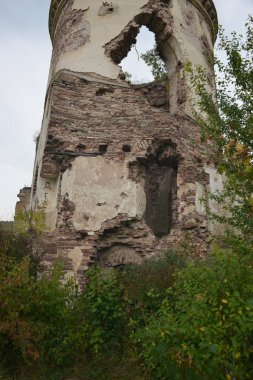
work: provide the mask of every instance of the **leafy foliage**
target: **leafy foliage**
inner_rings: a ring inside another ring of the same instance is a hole
[[[176,252],[170,251],[157,257],[149,259],[139,266],[129,266],[125,268],[123,279],[122,277],[123,284],[128,301],[128,309],[130,318],[132,322],[131,327],[133,330],[140,326],[145,325],[146,321],[149,316],[154,314],[158,311],[163,300],[166,295],[167,290],[175,281],[179,271],[185,266],[186,259],[184,257],[184,252]]]
[[[30,267],[30,260],[27,256],[19,260],[1,256],[0,283],[0,302],[1,306],[0,313],[0,361],[6,370],[14,370],[27,365],[37,362],[48,365],[52,360],[57,363],[59,362],[61,343],[66,333],[66,325],[69,319],[70,304],[66,304],[69,298],[73,304],[74,298],[74,288],[71,282],[62,284],[63,276],[62,272],[57,265],[50,275],[43,274],[39,280],[31,274]]]
[[[160,56],[157,46],[154,47],[154,48],[150,50],[145,53],[141,54],[141,57],[147,65],[151,67],[152,73],[153,76],[155,81],[160,82],[166,81],[168,78],[167,70],[164,62]]]
[[[120,280],[120,273],[112,271],[105,273],[98,268],[92,268],[87,273],[87,284],[84,292],[80,294],[77,304],[75,305],[74,316],[76,319],[75,330],[73,333],[73,344],[80,344],[79,350],[85,353],[89,352],[90,354],[99,355],[104,351],[114,347],[119,349],[122,342],[120,338],[124,336],[124,331],[126,323],[126,315],[125,310],[127,301],[124,297],[123,289]],[[85,351],[83,345],[85,339]]]
[[[235,377],[237,379],[252,379],[253,371],[252,361],[253,355],[252,345],[253,327],[252,323],[253,313],[253,301],[252,297],[253,283],[252,260],[252,248],[248,248],[247,256],[234,251],[216,248],[213,255],[206,261],[190,263],[180,274],[178,280],[172,288],[168,289],[166,298],[159,312],[155,317],[151,317],[144,329],[138,331],[135,336],[135,342],[141,344],[140,355],[145,361],[147,367],[151,369],[155,379],[222,379]]]
[[[16,239],[20,239],[21,235],[10,231],[11,241],[4,245],[0,255],[1,262],[0,275],[0,368],[6,379],[9,374],[20,373],[28,380],[31,367],[35,379],[42,378],[42,372],[47,378],[59,379],[75,366],[87,377],[104,379],[113,378],[131,379],[131,374],[140,379],[144,379],[136,351],[130,337],[139,326],[143,327],[148,316],[157,311],[169,285],[173,283],[175,274],[182,265],[183,260],[174,253],[169,254],[138,267],[132,266],[122,272],[110,270],[106,272],[94,267],[87,272],[87,283],[84,292],[81,292],[73,281],[66,281],[60,264],[56,264],[52,271],[35,276],[31,270],[31,258],[16,248]],[[18,247],[22,249],[29,247],[29,238],[26,233],[21,238],[28,243]],[[6,231],[3,231],[3,240],[7,239]],[[103,363],[95,369],[93,363]],[[114,368],[108,367],[107,363],[113,363]],[[145,379],[149,378],[147,373]]]
[[[226,55],[228,61],[224,63],[216,57],[215,61],[217,69],[217,98],[213,98],[206,88],[206,73],[200,66],[196,74],[190,64],[187,69],[190,74],[192,83],[198,95],[197,107],[200,111],[195,111],[195,117],[203,132],[203,137],[214,141],[220,151],[216,159],[219,164],[219,172],[225,174],[226,178],[224,191],[210,195],[223,207],[224,213],[223,217],[216,214],[216,218],[231,225],[242,232],[245,238],[252,239],[253,223],[253,101],[253,20],[251,16],[246,24],[246,38],[244,42],[241,37],[233,33],[231,39],[224,35],[224,31],[220,29],[220,40],[219,47]]]
[[[30,236],[31,237],[35,237],[39,235],[47,230],[47,227],[45,219],[45,214],[43,210],[31,211],[33,210],[23,210],[25,211],[18,212],[15,216],[15,227],[16,231],[22,235]]]
[[[253,288],[252,275],[252,246],[231,236],[229,242],[230,248],[216,248],[213,255],[205,261],[187,263],[181,253],[171,252],[137,266],[130,266],[123,271],[103,270],[94,267],[88,271],[85,291],[79,291],[74,281],[65,281],[60,263],[56,265],[50,273],[41,273],[39,277],[33,275],[30,269],[30,259],[19,253],[15,257],[15,238],[13,251],[9,242],[8,251],[1,250],[0,289],[0,368],[6,380],[9,373],[12,379],[15,373],[20,373],[20,379],[44,379],[61,380],[71,372],[88,379],[141,379],[212,379],[214,374],[217,379],[234,376],[238,379],[246,379],[252,377],[252,292]],[[6,252],[13,252],[10,257]]]

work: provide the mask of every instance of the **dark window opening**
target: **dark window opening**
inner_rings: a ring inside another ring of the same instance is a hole
[[[75,147],[79,150],[77,151],[84,152],[85,152],[86,148],[86,145],[85,145],[81,143],[79,144]]]
[[[122,147],[122,151],[126,153],[132,152],[131,151],[131,146],[127,144],[124,144]]]
[[[103,144],[99,145],[99,153],[104,154],[106,153],[108,149],[108,145],[106,144]]]
[[[167,235],[169,234],[175,220],[177,188],[177,179],[178,161],[175,149],[172,145],[164,143],[160,145],[158,149],[144,162],[145,189],[146,195],[146,205],[145,220],[147,224],[153,231],[154,235],[159,236]]]
[[[153,231],[154,235],[158,236],[169,235],[173,222],[173,202],[175,201],[176,191],[176,171],[171,167],[165,165],[160,166],[156,163],[146,169],[146,199],[147,203],[146,207],[145,218],[147,224]]]
[[[39,167],[37,165],[34,177],[33,187],[32,191],[32,195],[35,195],[37,190],[38,175],[39,171]]]

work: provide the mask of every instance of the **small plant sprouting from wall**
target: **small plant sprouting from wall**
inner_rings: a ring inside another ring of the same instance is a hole
[[[145,62],[151,69],[153,77],[156,82],[163,82],[168,80],[168,75],[167,70],[165,64],[160,55],[157,45],[155,45],[154,48],[141,55],[141,57]]]

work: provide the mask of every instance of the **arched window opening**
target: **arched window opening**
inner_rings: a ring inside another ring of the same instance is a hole
[[[126,76],[126,80],[136,84],[147,83],[152,82],[154,79],[152,72],[151,67],[147,65],[141,55],[144,54],[148,51],[154,48],[155,44],[155,34],[149,30],[146,26],[142,26],[140,29],[136,39],[136,44],[132,45],[131,49],[126,57],[121,61],[120,65],[122,69]]]
[[[183,53],[177,40],[173,34],[173,29],[156,13],[151,14],[143,12],[135,17],[131,23],[127,25],[117,37],[105,45],[105,54],[116,64],[120,65],[123,69],[119,79],[125,79],[133,84],[147,84],[151,82],[155,79],[155,82],[164,84],[166,88],[166,104],[171,113],[177,112],[178,107],[184,107],[186,100],[186,83],[183,68]],[[142,55],[153,50],[154,55],[151,54],[151,61],[142,58]],[[158,71],[152,71],[154,60],[156,64],[158,59]],[[161,79],[154,78],[158,72],[158,78],[160,73],[164,74]],[[127,73],[125,78],[124,72]],[[149,62],[148,66],[145,62]]]
[[[98,258],[98,262],[101,268],[108,268],[123,269],[125,265],[134,264],[141,264],[142,260],[141,256],[136,252],[134,248],[129,246],[126,244],[114,243],[109,247],[104,248],[100,247],[97,252]]]

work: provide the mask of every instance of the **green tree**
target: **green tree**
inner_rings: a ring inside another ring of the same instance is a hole
[[[194,115],[203,132],[203,138],[213,140],[218,148],[218,171],[225,174],[224,190],[211,195],[211,197],[220,203],[224,211],[223,217],[216,215],[214,217],[233,226],[236,230],[240,230],[244,237],[252,241],[253,223],[253,18],[249,17],[246,26],[245,38],[234,33],[229,37],[225,36],[224,30],[220,27],[218,49],[224,53],[226,57],[224,61],[215,57],[217,94],[215,98],[209,93],[206,87],[207,74],[201,66],[195,70],[190,64],[186,67],[192,83],[196,90],[198,98],[194,105],[198,111],[194,111]]]
[[[201,127],[204,139],[213,141],[218,146],[218,156],[214,157],[218,164],[219,172],[225,174],[226,179],[223,192],[218,192],[209,195],[223,207],[224,215],[212,215],[218,220],[229,224],[242,232],[245,238],[252,239],[253,223],[253,18],[249,17],[246,26],[246,39],[233,32],[230,38],[225,36],[224,30],[220,27],[218,49],[224,53],[226,57],[225,62],[217,57],[215,59],[217,93],[215,99],[207,88],[207,72],[201,67],[193,68],[191,63],[184,65],[198,96],[194,103],[194,116],[196,121]],[[151,69],[156,81],[164,81],[167,77],[167,71],[156,47],[141,56]]]
[[[160,82],[165,81],[168,79],[168,75],[166,67],[164,62],[161,57],[157,47],[157,45],[155,45],[153,49],[150,50],[145,53],[141,54],[141,57],[149,67],[151,67],[152,74],[156,82]]]
[[[15,216],[14,224],[17,232],[18,233],[25,236],[36,237],[37,237],[47,230],[48,228],[46,224],[45,212],[42,210],[32,211],[34,210],[23,210],[25,211],[18,212]]]
[[[156,379],[220,379],[249,379],[253,377],[252,356],[252,299],[253,209],[253,60],[253,19],[251,16],[246,24],[246,33],[244,38],[233,33],[229,39],[221,28],[219,48],[227,57],[225,63],[215,57],[217,92],[215,97],[209,92],[206,80],[208,73],[201,67],[194,68],[190,63],[185,68],[198,96],[193,104],[195,118],[202,131],[203,139],[211,141],[218,147],[218,156],[214,157],[218,165],[219,172],[225,174],[224,191],[209,195],[218,201],[224,210],[224,215],[212,215],[217,219],[231,225],[237,233],[226,236],[226,246],[216,247],[206,260],[190,263],[179,273],[179,278],[169,290],[157,315],[149,317],[145,328],[138,329],[134,336],[135,342],[139,347],[139,354]]]

